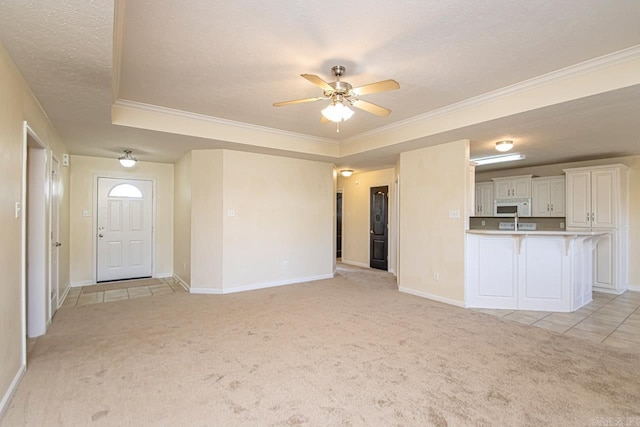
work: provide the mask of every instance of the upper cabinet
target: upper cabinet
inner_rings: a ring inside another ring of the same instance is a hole
[[[626,178],[627,167],[623,165],[612,165],[586,168],[566,169],[567,227],[586,228],[614,228],[626,225]]]
[[[493,216],[494,214],[493,210],[494,194],[494,183],[490,182],[485,182],[481,183],[477,183],[475,186],[475,216]]]
[[[532,216],[537,217],[564,217],[566,213],[565,206],[565,176],[532,178]]]
[[[521,176],[516,176],[501,178],[493,178],[494,184],[494,193],[495,199],[516,199],[531,198],[531,187],[533,175],[523,175]]]

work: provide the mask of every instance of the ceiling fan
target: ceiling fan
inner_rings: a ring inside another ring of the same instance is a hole
[[[346,70],[344,66],[339,65],[332,67],[332,73],[337,78],[335,82],[328,83],[318,76],[311,74],[301,74],[301,76],[324,91],[323,96],[273,103],[274,108],[283,106],[317,101],[330,100],[331,104],[322,111],[321,123],[325,123],[331,121],[338,123],[349,119],[355,113],[349,107],[351,106],[379,116],[386,116],[390,114],[391,110],[381,106],[359,99],[360,96],[381,92],[399,89],[399,84],[394,80],[390,79],[368,84],[354,88],[350,83],[340,80]]]

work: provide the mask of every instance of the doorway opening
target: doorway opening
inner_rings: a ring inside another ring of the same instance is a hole
[[[342,202],[343,196],[342,192],[337,192],[336,195],[336,258],[341,260],[342,256]]]
[[[97,283],[112,281],[152,277],[153,239],[153,182],[149,180],[98,177],[97,182],[97,206],[96,279]]]
[[[370,267],[383,270],[388,270],[388,217],[389,213],[388,204],[388,186],[370,187]]]

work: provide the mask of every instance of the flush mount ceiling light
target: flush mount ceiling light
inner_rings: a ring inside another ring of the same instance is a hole
[[[124,150],[125,155],[118,158],[119,161],[122,166],[128,168],[133,167],[137,163],[137,159],[131,155],[132,151],[130,150]]]
[[[353,174],[353,170],[341,170],[340,172],[343,177],[349,177]]]
[[[497,151],[504,152],[511,150],[513,147],[513,141],[509,140],[504,140],[496,142],[495,147]]]
[[[501,155],[497,156],[487,157],[475,159],[471,159],[471,162],[473,162],[478,166],[487,165],[489,164],[505,162],[521,160],[525,159],[526,157],[525,155],[516,153],[516,154]]]

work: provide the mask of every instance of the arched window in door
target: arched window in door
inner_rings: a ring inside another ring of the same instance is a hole
[[[108,197],[118,197],[139,198],[143,198],[142,192],[136,186],[129,184],[120,184],[113,187],[108,193]]]

